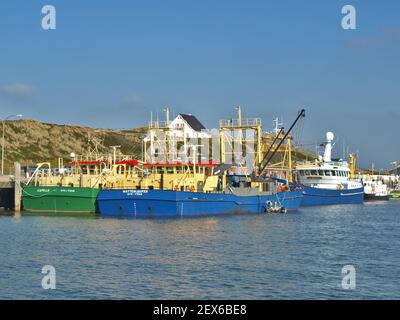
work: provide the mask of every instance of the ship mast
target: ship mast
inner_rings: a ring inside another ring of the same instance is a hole
[[[355,154],[350,154],[349,156],[350,172],[350,179],[354,179],[355,178],[356,170],[357,155]]]

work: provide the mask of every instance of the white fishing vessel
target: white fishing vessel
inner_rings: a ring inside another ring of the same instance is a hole
[[[325,145],[324,155],[312,162],[306,162],[298,164],[296,168],[297,181],[303,186],[303,195],[302,206],[326,205],[339,204],[362,203],[364,198],[364,190],[362,182],[354,178],[355,164],[355,155],[350,155],[350,165],[346,160],[340,159],[336,160],[332,160],[332,152],[334,136],[333,132],[327,132],[326,137],[327,141]]]

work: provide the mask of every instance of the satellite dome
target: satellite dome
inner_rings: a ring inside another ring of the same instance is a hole
[[[332,141],[334,139],[334,135],[333,132],[328,132],[327,131],[326,136],[327,141]]]

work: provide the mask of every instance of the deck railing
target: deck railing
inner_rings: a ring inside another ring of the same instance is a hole
[[[151,129],[164,129],[170,127],[168,126],[166,121],[151,121],[150,123],[149,121],[148,127]]]
[[[244,118],[242,119],[224,119],[219,121],[219,127],[222,128],[229,128],[246,127],[250,127],[261,126],[261,119],[259,118]]]

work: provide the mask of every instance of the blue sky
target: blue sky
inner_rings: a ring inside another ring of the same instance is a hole
[[[400,80],[400,2],[396,0],[370,1],[311,0],[253,1],[176,1],[58,1],[54,0],[40,1],[4,0],[0,4],[0,118],[15,113],[22,113],[26,117],[48,122],[67,123],[97,127],[128,128],[146,124],[152,111],[161,115],[164,106],[169,106],[176,113],[193,113],[208,127],[216,127],[219,119],[234,116],[234,107],[240,103],[245,115],[262,117],[265,129],[270,129],[275,116],[283,117],[287,127],[302,106],[307,111],[302,138],[304,144],[322,141],[326,131],[331,130],[338,136],[337,153],[341,156],[343,139],[351,152],[359,151],[361,164],[368,167],[373,160],[379,167],[389,167],[392,161],[400,160],[400,144],[398,131],[400,119],[399,96]],[[57,12],[57,30],[45,31],[41,28],[41,7],[47,4],[55,5]],[[341,26],[341,7],[350,3],[357,9],[357,30],[343,30]]]

